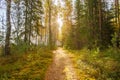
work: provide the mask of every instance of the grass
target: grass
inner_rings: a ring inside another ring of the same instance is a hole
[[[91,51],[85,48],[81,50],[67,50],[67,51],[70,55],[75,65],[75,66],[78,76],[80,76],[80,80],[120,80],[120,56],[119,52],[120,54],[119,50],[113,49],[115,48],[110,48],[106,50],[102,51],[101,51],[97,48],[93,50],[91,50]]]
[[[23,54],[15,54],[17,53],[10,55],[12,56],[0,57],[0,80],[44,80],[45,74],[46,71],[48,67],[52,61],[52,51],[49,50],[44,48],[40,48],[38,49],[36,51],[36,48],[33,52],[33,50]]]

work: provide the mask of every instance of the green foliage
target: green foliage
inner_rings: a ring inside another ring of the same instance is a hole
[[[15,79],[26,80],[30,79],[33,80],[44,80],[45,73],[48,67],[52,61],[52,52],[46,48],[41,48],[36,47],[36,48],[33,49],[35,50],[29,51],[25,54],[19,55],[19,53],[17,54],[12,54],[11,56],[5,57],[1,57],[0,60],[1,64],[0,62],[0,79],[3,80],[3,79],[8,80],[8,79],[11,80],[17,80]]]
[[[86,46],[90,47],[91,49],[96,47],[100,47],[100,49],[103,49],[108,48],[109,45],[111,45],[111,41],[112,37],[111,35],[115,32],[114,29],[114,27],[112,19],[114,18],[111,10],[109,9],[108,8],[108,3],[107,5],[106,1],[101,2],[94,0],[89,1],[89,0],[82,1],[78,0],[75,1],[74,12],[74,16],[75,18],[71,20],[74,20],[72,24],[69,25],[69,20],[66,24],[66,21],[63,26],[63,40],[64,46],[68,49],[80,49]],[[101,13],[100,15],[99,9],[100,5],[98,4],[102,4],[101,7]],[[100,20],[101,18],[101,22]]]
[[[2,45],[0,48],[0,57],[4,55],[4,47]]]
[[[117,40],[118,36],[117,33],[114,33],[112,36],[112,40],[111,41],[114,48],[117,48]]]
[[[83,49],[78,51],[71,50],[68,52],[73,53],[71,54],[75,56],[73,56],[73,60],[75,63],[76,65],[77,63],[76,68],[78,73],[80,73],[79,77],[80,76],[81,76],[85,78],[94,78],[96,80],[119,80],[120,78],[120,55],[117,53],[120,53],[120,50],[118,49],[117,49],[110,47],[110,48],[105,50],[101,52],[99,49],[100,48],[94,48],[96,49],[89,50],[86,48]]]
[[[4,37],[0,35],[0,43],[2,41]]]
[[[120,53],[119,55],[120,51],[118,48],[114,47],[110,47],[104,51],[104,55],[107,56],[108,56],[118,61],[120,61]]]
[[[10,45],[12,46],[11,49],[11,53],[14,54],[21,54],[27,51],[27,50],[29,46],[25,44],[21,44],[23,45]]]

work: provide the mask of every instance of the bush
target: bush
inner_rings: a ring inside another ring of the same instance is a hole
[[[17,51],[16,49],[16,54],[13,53],[12,55],[5,57],[1,57],[0,60],[1,64],[0,62],[0,80],[17,80],[15,79],[22,80],[29,80],[27,79],[34,80],[44,80],[45,73],[48,67],[52,61],[52,52],[46,48],[42,48],[33,46],[30,48],[34,47],[32,48],[36,48],[32,51],[28,51],[27,54],[23,54],[19,55],[20,52],[19,51],[17,55]],[[13,45],[14,47],[16,46],[14,45]]]
[[[120,61],[120,53],[119,55],[120,51],[118,48],[110,47],[103,52],[106,57],[109,57],[118,61]]]
[[[74,50],[70,50],[68,51],[75,55],[74,59],[76,63],[74,64],[77,64],[77,69],[79,73],[80,71],[82,75],[83,72],[86,76],[87,74],[89,79],[89,77],[94,78],[97,80],[120,80],[120,53],[119,55],[120,51],[120,50],[113,47],[111,47],[103,51],[99,51],[101,50],[99,48],[95,48],[91,50],[89,50],[86,48],[83,49],[78,51]]]

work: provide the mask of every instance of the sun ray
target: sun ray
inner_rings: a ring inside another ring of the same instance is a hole
[[[62,28],[63,22],[61,16],[60,18],[59,16],[57,20],[59,29],[60,33]]]

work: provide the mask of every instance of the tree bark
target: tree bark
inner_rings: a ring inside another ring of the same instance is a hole
[[[11,27],[11,22],[10,18],[11,10],[10,12],[11,6],[11,0],[6,0],[7,4],[7,9],[6,18],[7,22],[6,20],[7,24],[7,29],[5,43],[5,55],[9,55],[10,53],[10,41]]]
[[[51,2],[52,1],[48,0],[49,12],[49,42],[50,50],[52,47],[52,37],[51,24]]]
[[[28,2],[29,1],[25,0],[25,4],[26,8],[25,13],[25,34],[24,39],[25,43],[27,43],[28,37],[27,33],[28,34],[27,22],[28,24]]]
[[[98,0],[98,4],[99,16],[99,40],[100,42],[98,43],[101,44],[102,38],[102,8],[101,10],[102,7],[101,0]],[[99,45],[99,46],[100,46],[101,45]]]
[[[115,10],[116,22],[116,26],[118,27],[118,31],[117,34],[118,32],[117,43],[117,47],[119,47],[120,49],[120,21],[119,8],[119,0],[115,0]]]
[[[19,34],[20,22],[20,0],[17,2],[17,33],[16,31],[17,39],[17,45],[19,42]]]

